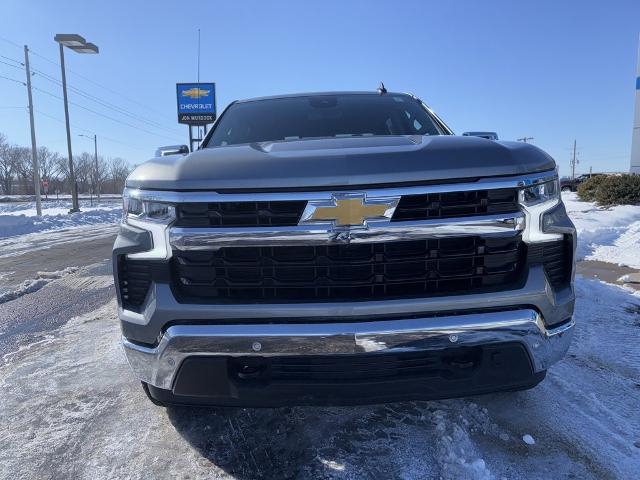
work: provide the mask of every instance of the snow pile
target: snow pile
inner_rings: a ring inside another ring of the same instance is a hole
[[[39,290],[53,280],[61,278],[77,271],[79,267],[68,267],[62,270],[53,272],[38,272],[36,279],[25,280],[18,288],[0,294],[0,304],[7,302]]]
[[[628,266],[634,268],[640,268],[640,206],[625,205],[606,208],[598,207],[595,203],[578,201],[576,193],[567,192],[562,194],[567,211],[575,225],[578,233],[577,260],[596,260]]]
[[[31,233],[65,229],[87,225],[118,223],[121,217],[121,206],[118,201],[95,203],[93,207],[87,202],[81,202],[81,212],[68,214],[71,204],[67,201],[52,201],[50,202],[43,202],[42,217],[37,217],[35,208],[32,203],[12,204],[0,204],[0,238],[4,238]]]
[[[456,478],[474,480],[489,480],[495,478],[488,468],[484,459],[480,458],[466,428],[450,420],[447,413],[442,410],[436,410],[432,415],[432,420],[435,424],[435,430],[439,438],[438,455],[445,478]],[[467,419],[461,417],[464,423],[468,423]]]

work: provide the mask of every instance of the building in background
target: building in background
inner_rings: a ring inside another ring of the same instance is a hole
[[[630,164],[630,172],[633,173],[640,174],[640,41],[639,43],[637,69],[636,83],[635,98],[635,109],[632,136],[632,140]]]

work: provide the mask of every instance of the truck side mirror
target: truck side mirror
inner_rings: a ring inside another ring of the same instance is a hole
[[[180,154],[185,155],[189,153],[189,147],[186,145],[171,145],[169,146],[164,146],[160,147],[156,150],[155,155],[157,157]]]
[[[483,138],[491,140],[498,140],[498,136],[496,132],[470,131],[472,132],[465,132],[461,135],[466,136],[474,136]]]

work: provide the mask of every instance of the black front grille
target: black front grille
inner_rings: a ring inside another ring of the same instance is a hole
[[[306,201],[266,201],[264,202],[223,202],[201,203],[185,203],[177,205],[176,212],[177,219],[175,225],[181,227],[242,227],[265,226],[296,226],[306,205]]]
[[[228,358],[229,375],[244,380],[253,380],[275,382],[311,383],[315,382],[326,383],[356,382],[413,377],[439,377],[451,379],[469,377],[480,367],[483,355],[482,347],[461,347],[438,350],[396,353],[346,354],[323,356],[242,357]]]
[[[532,264],[542,264],[550,284],[556,288],[568,285],[570,281],[573,263],[573,239],[571,235],[566,235],[563,240],[528,245],[528,261]]]
[[[357,300],[369,300],[467,293],[483,289],[514,284],[522,265],[522,243],[520,237],[484,237],[471,236],[462,238],[325,246],[265,247],[227,247],[212,251],[174,251],[172,263],[174,284],[178,297],[186,301],[217,302],[221,301],[266,302]]]
[[[125,255],[121,255],[118,260],[118,279],[122,305],[129,310],[136,310],[141,306],[145,299],[151,283],[151,266],[148,261],[127,259]]]
[[[409,221],[444,218],[450,218],[479,215],[514,213],[519,211],[518,198],[518,189],[493,189],[491,190],[481,190],[435,193],[402,196],[391,221]]]
[[[179,204],[176,209],[177,218],[175,225],[179,227],[242,227],[265,226],[297,226],[306,205],[306,201],[260,201],[258,202],[231,202],[187,203]],[[481,190],[435,193],[402,196],[392,219],[393,222],[458,217],[519,212],[518,191],[514,189],[495,189],[491,190]]]
[[[464,348],[401,353],[397,354],[369,354],[326,356],[275,357],[270,359],[268,373],[272,381],[337,382],[350,382],[367,381],[390,378],[417,377],[430,377],[462,378],[471,376],[479,366],[482,356],[481,347]],[[243,358],[236,361],[241,363]]]

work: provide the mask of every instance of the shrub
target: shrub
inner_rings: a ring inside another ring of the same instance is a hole
[[[640,175],[625,174],[613,176],[599,176],[593,177],[578,186],[578,195],[581,200],[590,201],[594,201],[603,206],[626,204],[640,204]]]
[[[577,191],[578,197],[582,200],[591,202],[596,201],[595,195],[600,185],[607,177],[603,175],[598,175],[590,178],[582,183],[578,185]]]

